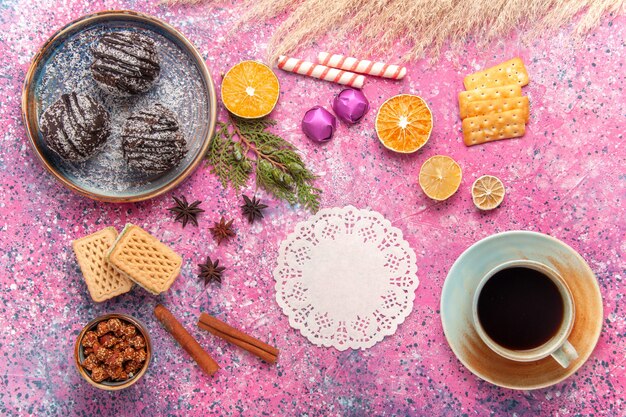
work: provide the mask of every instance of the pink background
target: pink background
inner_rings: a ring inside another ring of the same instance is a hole
[[[27,142],[20,114],[20,92],[32,56],[53,32],[73,19],[98,10],[129,8],[153,14],[180,29],[199,48],[216,80],[232,65],[244,59],[260,59],[276,21],[227,37],[227,30],[241,13],[240,2],[169,8],[132,1],[3,1],[0,5],[0,184],[0,414],[19,415],[304,415],[308,416],[411,415],[624,415],[626,324],[624,316],[626,157],[624,146],[625,109],[626,18],[606,21],[577,49],[567,30],[526,46],[513,37],[479,52],[471,44],[457,56],[445,50],[435,65],[422,60],[409,66],[407,78],[400,83],[369,78],[363,90],[373,106],[366,118],[354,127],[340,124],[333,141],[320,147],[308,141],[298,128],[303,113],[314,105],[329,105],[340,86],[279,72],[282,96],[272,116],[278,120],[277,132],[299,147],[309,166],[321,176],[317,184],[324,190],[322,207],[352,205],[379,211],[402,230],[417,254],[420,282],[413,312],[395,334],[366,351],[345,351],[315,347],[290,326],[276,303],[272,273],[281,240],[309,213],[258,193],[271,206],[264,222],[250,226],[239,213],[240,195],[224,189],[204,165],[173,192],[145,203],[118,205],[100,203],[75,195],[62,187],[40,166]],[[589,361],[571,378],[551,388],[523,393],[499,388],[477,379],[456,360],[443,335],[439,313],[439,298],[446,273],[458,255],[477,240],[497,232],[517,229],[540,231],[559,238],[581,252],[597,275],[604,300],[604,327],[598,346]],[[101,305],[91,302],[70,246],[71,240],[111,225],[120,230],[127,221],[143,226],[184,256],[182,274],[168,293],[156,298],[139,289]],[[462,143],[456,98],[464,75],[518,55],[524,59],[532,81],[524,90],[533,103],[526,137],[467,149]],[[155,353],[147,375],[132,388],[116,393],[100,392],[81,380],[73,364],[72,349],[77,333],[92,318],[111,311],[124,311],[142,320],[151,332]],[[433,111],[435,128],[428,144],[416,154],[404,156],[389,152],[379,144],[372,126],[377,107],[386,99],[398,93],[415,93],[426,99]],[[193,327],[200,311],[206,311],[281,348],[281,357],[274,367]],[[459,162],[465,175],[458,194],[442,204],[425,198],[416,182],[421,163],[434,154],[448,154]],[[206,377],[151,316],[157,300],[172,309],[223,368],[214,378]],[[481,174],[495,174],[503,180],[509,193],[500,209],[484,214],[474,209],[469,192],[470,184]],[[200,226],[182,229],[166,209],[172,205],[172,195],[204,200]],[[196,277],[197,265],[208,255],[219,259],[228,268],[221,286],[213,284],[205,288]],[[222,215],[234,218],[238,238],[217,248],[207,228]],[[314,59],[317,48],[302,52],[302,57]],[[398,56],[378,56],[393,62]]]

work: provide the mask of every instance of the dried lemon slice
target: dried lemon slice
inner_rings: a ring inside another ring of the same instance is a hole
[[[273,110],[278,100],[280,91],[278,79],[272,70],[267,66],[261,63],[254,61],[243,61],[233,67],[224,75],[221,86],[221,95],[222,101],[229,112],[239,117],[251,119],[265,116]]]
[[[378,138],[386,148],[396,152],[405,153],[412,153],[420,149],[428,140],[432,131],[433,123],[432,113],[424,100],[418,96],[406,94],[402,94],[393,97],[384,102],[381,106],[378,112],[375,123],[375,127]]]
[[[476,207],[482,210],[491,210],[499,206],[503,201],[505,194],[505,188],[501,180],[494,176],[488,175],[484,175],[480,177],[473,183],[471,191],[473,201]]]
[[[419,177],[419,183],[425,194],[432,199],[440,201],[446,200],[450,197],[458,190],[462,177],[462,171],[458,163],[448,156],[440,155],[436,155],[425,161],[420,170]]]

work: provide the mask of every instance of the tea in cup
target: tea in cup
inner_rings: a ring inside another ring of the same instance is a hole
[[[473,299],[473,322],[479,336],[488,347],[500,355],[514,361],[527,362],[539,360],[551,355],[562,367],[567,368],[578,356],[576,350],[567,340],[574,325],[575,309],[572,295],[565,281],[555,270],[539,262],[527,260],[515,260],[498,265],[482,278],[478,286]]]

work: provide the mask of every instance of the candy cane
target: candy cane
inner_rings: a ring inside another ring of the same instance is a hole
[[[282,70],[312,77],[360,89],[363,85],[365,78],[365,76],[322,65],[318,65],[311,62],[295,58],[291,58],[284,56],[280,56],[278,62],[278,67]]]
[[[318,55],[318,60],[322,65],[363,74],[399,80],[405,77],[407,71],[405,67],[378,62],[374,62],[367,60],[359,60],[356,58],[343,56],[338,54],[332,55],[326,52],[320,52]]]

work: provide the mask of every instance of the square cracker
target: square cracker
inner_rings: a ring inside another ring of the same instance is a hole
[[[128,223],[107,255],[107,261],[118,271],[148,291],[156,295],[168,290],[174,281],[179,275],[183,259],[174,251],[144,230],[138,226]]]
[[[471,146],[502,139],[506,139],[523,136],[525,133],[525,120],[521,110],[512,110],[504,112],[491,114],[480,116],[465,118],[462,123],[464,142],[466,146]]]
[[[108,227],[95,233],[73,241],[72,246],[91,297],[96,302],[101,302],[132,290],[133,282],[118,272],[106,261],[105,256],[115,241],[118,235],[117,231],[112,227]]]
[[[466,90],[504,86],[505,85],[516,85],[523,86],[527,85],[529,81],[529,77],[523,62],[519,57],[510,60],[484,70],[469,75],[464,78],[464,83]]]
[[[522,95],[521,86],[515,85],[511,85],[507,86],[465,91],[460,92],[458,96],[459,100],[459,108],[467,107],[471,103],[477,101],[492,100],[502,98],[521,97]]]
[[[497,99],[477,101],[468,103],[464,107],[460,107],[460,115],[462,119],[469,117],[481,116],[487,114],[498,113],[516,109],[521,111],[525,121],[528,121],[529,113],[529,104],[528,97],[524,96],[520,97],[502,98]]]

